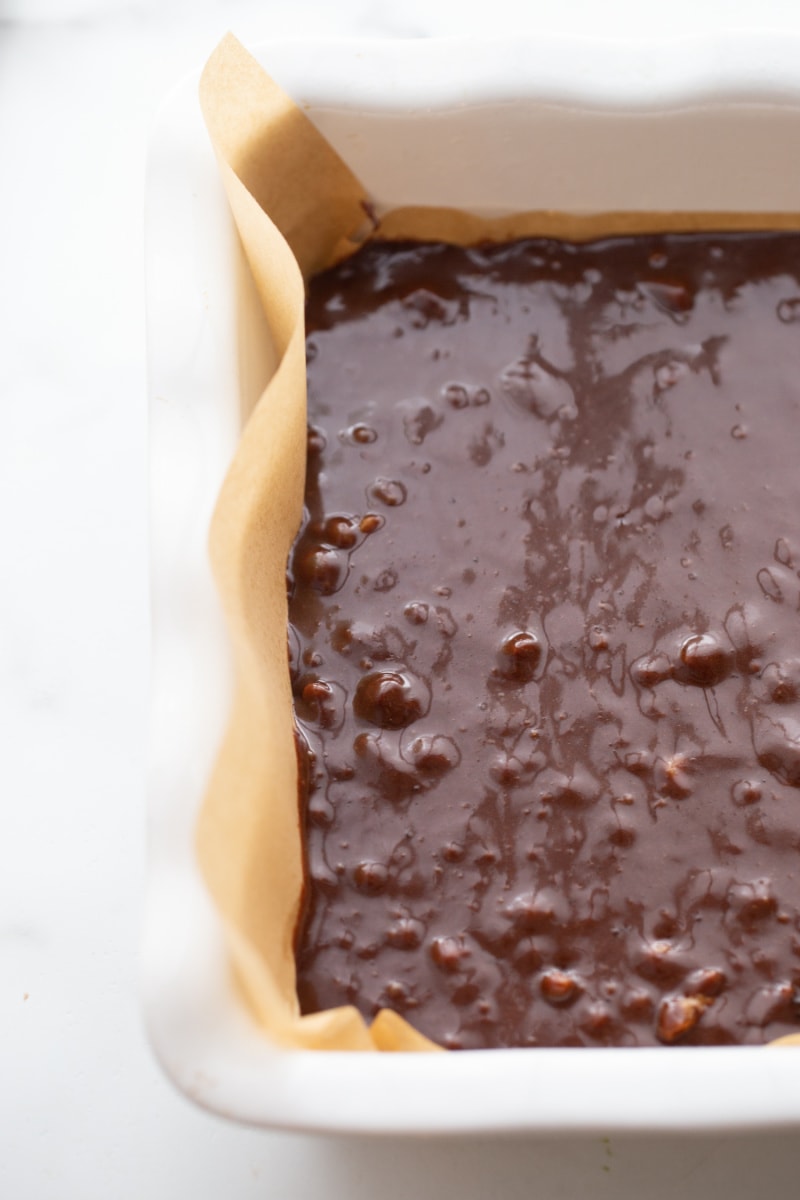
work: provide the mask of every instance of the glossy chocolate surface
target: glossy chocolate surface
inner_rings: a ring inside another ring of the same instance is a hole
[[[307,313],[310,421],[307,515],[290,563],[290,645],[303,777],[301,804],[309,866],[306,909],[297,937],[298,989],[304,1012],[355,1003],[367,1018],[386,1005],[445,1047],[760,1043],[800,1028],[800,235],[644,236],[577,246],[542,239],[466,250],[437,245],[375,244],[313,281]]]

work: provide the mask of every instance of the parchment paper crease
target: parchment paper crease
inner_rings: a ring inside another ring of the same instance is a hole
[[[358,180],[290,98],[279,88],[230,34],[211,56],[202,77],[199,96],[229,202],[274,343],[276,372],[247,422],[221,493],[211,529],[211,557],[229,628],[237,680],[235,704],[198,824],[197,845],[201,867],[226,925],[234,971],[249,1003],[268,1033],[279,1043],[322,1049],[438,1050],[400,1017],[384,1009],[369,1027],[353,1007],[300,1017],[295,988],[293,941],[303,882],[291,697],[287,657],[286,560],[300,520],[304,485],[306,432],[304,327],[304,280],[351,252],[376,231],[367,197]],[[798,215],[694,214],[619,213],[588,217],[536,212],[487,220],[457,211],[407,208],[383,215],[377,233],[383,237],[435,238],[460,243],[543,234],[577,238],[668,229],[798,227]]]

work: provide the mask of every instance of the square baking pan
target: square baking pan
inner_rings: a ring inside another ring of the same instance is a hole
[[[147,315],[150,407],[153,672],[148,792],[149,857],[142,962],[143,1002],[152,1044],[169,1077],[198,1104],[234,1119],[270,1128],[383,1133],[596,1132],[789,1127],[800,1123],[800,1058],[793,1047],[485,1050],[438,1054],[381,1054],[288,1050],[272,1044],[238,997],[229,969],[224,933],[195,860],[196,820],[232,700],[232,666],[207,554],[207,528],[242,425],[273,371],[269,335],[231,220],[197,99],[198,74],[180,83],[164,104],[151,140],[146,193]],[[380,212],[406,204],[452,206],[487,215],[530,210],[566,213],[747,213],[800,213],[800,39],[743,33],[652,42],[595,41],[577,38],[275,43],[255,48],[257,59],[301,106],[360,178]]]

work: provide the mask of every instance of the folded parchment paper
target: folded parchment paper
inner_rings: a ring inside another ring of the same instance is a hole
[[[369,236],[432,238],[461,243],[543,234],[585,238],[624,232],[798,226],[797,214],[753,218],[743,214],[609,214],[581,217],[539,212],[487,220],[451,210],[402,209],[383,215],[377,228],[364,189],[323,137],[232,36],[227,36],[209,60],[201,80],[201,103],[234,217],[272,335],[277,365],[272,379],[246,425],[218,503],[211,531],[211,554],[232,641],[237,680],[234,708],[199,821],[197,846],[202,869],[226,925],[234,970],[251,1006],[271,1037],[284,1044],[327,1049],[438,1050],[394,1013],[383,1010],[369,1028],[354,1007],[301,1017],[296,996],[293,940],[303,883],[291,693],[288,674],[285,566],[300,519],[304,484],[306,433],[304,325],[304,279],[350,253]]]

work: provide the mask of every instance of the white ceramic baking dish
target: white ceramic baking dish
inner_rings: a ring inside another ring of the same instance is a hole
[[[269,1127],[372,1132],[624,1131],[783,1127],[800,1123],[800,1054],[792,1048],[572,1049],[467,1052],[436,1055],[350,1054],[283,1050],[272,1045],[243,1008],[231,983],[221,928],[196,865],[193,843],[196,818],[228,710],[232,684],[225,635],[206,556],[207,531],[218,488],[234,449],[242,419],[269,378],[268,338],[231,223],[197,102],[197,78],[193,76],[168,97],[152,139],[147,182],[147,283],[151,443],[153,692],[149,779],[149,865],[143,955],[144,1008],[154,1050],[177,1086],[204,1106],[236,1119]],[[260,60],[329,138],[382,206],[439,203],[487,212],[540,209],[586,213],[616,211],[800,211],[800,40],[741,34],[641,44],[576,39],[268,44],[255,50]]]

